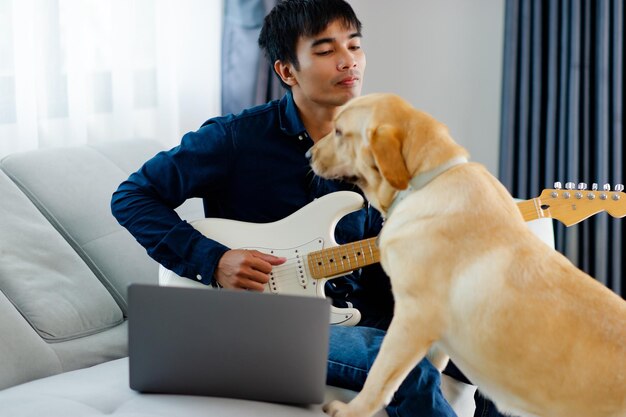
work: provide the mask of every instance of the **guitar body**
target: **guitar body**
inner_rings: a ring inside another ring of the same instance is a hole
[[[259,251],[287,258],[284,264],[273,267],[265,292],[307,296],[325,297],[324,286],[327,279],[313,279],[307,260],[307,253],[338,245],[334,238],[334,230],[339,220],[347,214],[361,208],[364,200],[357,192],[341,191],[323,196],[285,218],[275,222],[265,223],[251,223],[215,218],[200,219],[190,224],[204,235],[233,249],[255,249]],[[159,285],[170,286],[198,287],[206,289],[211,287],[177,275],[160,265],[159,272]],[[339,308],[331,306],[331,324],[338,324],[352,326],[357,324],[362,316],[356,308]]]

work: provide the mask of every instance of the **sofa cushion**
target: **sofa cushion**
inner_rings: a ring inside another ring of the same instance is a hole
[[[93,334],[119,324],[123,321],[122,313],[111,296],[81,259],[22,192],[0,171],[0,193],[2,200],[0,207],[0,252],[2,260],[0,264],[0,289],[21,314],[44,340],[57,342]]]
[[[126,289],[130,282],[157,283],[158,265],[148,257],[145,251],[126,230],[119,225],[110,212],[110,201],[112,194],[123,181],[144,162],[163,148],[157,141],[128,141],[110,142],[97,145],[44,149],[10,155],[2,160],[1,167],[32,201],[71,246],[109,291],[125,314],[126,308]],[[178,212],[194,218],[202,217],[202,204],[198,201],[181,206]]]
[[[36,331],[28,324],[23,316],[18,312],[7,298],[0,291],[0,329],[2,333],[0,340],[0,390],[21,383],[34,379],[41,378],[61,372],[62,368],[60,361],[48,344],[40,338]]]
[[[320,405],[298,406],[224,398],[196,396],[154,394],[141,394],[130,389],[128,381],[128,360],[126,358],[101,364],[91,368],[61,374],[17,386],[0,392],[0,415],[18,417],[80,417],[104,415],[122,417],[180,416],[191,417],[244,417],[272,417],[325,416]],[[325,400],[340,399],[346,401],[356,394],[352,391],[329,387]],[[383,417],[387,415],[382,409],[374,417]]]

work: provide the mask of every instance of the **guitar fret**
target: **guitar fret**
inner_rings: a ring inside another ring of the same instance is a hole
[[[338,272],[338,268],[337,264],[335,261],[334,249],[331,249],[330,253],[331,257],[329,260],[329,265],[331,269],[336,269],[337,271],[335,272]]]
[[[545,209],[542,205],[541,199],[538,197],[530,200],[521,201],[517,202],[518,209],[522,215],[523,219],[526,221],[548,217],[550,217],[549,209]]]
[[[316,260],[317,270],[318,274],[323,274],[322,265],[322,260],[321,255],[319,252],[317,255],[316,253],[315,262]]]
[[[538,218],[542,218],[545,217],[543,211],[543,210],[541,207],[541,202],[539,198],[533,198],[531,200],[536,211],[536,213]]]
[[[337,257],[341,258],[340,259],[342,270],[346,270],[344,262],[344,259],[345,257],[341,255],[340,250],[341,250],[341,246],[337,247]]]
[[[341,267],[342,265],[344,271],[349,271],[351,268],[350,260],[350,256],[346,256],[348,252],[347,246],[346,244],[343,248],[344,252],[339,254],[340,257],[341,255]],[[339,245],[340,252],[342,247],[340,246]],[[347,262],[348,266],[345,266]]]
[[[308,256],[308,260],[309,268],[311,272],[311,275],[315,277],[320,276],[322,275],[321,270],[319,264],[320,260],[319,256],[319,252],[315,251],[316,252],[310,252]]]
[[[334,262],[335,256],[333,255],[333,251],[332,248],[329,252],[330,254],[330,258],[328,258],[328,265],[330,269],[331,273],[335,272],[332,270],[335,269],[336,269],[336,265]]]
[[[359,241],[360,252],[362,257],[361,265],[365,260],[365,250],[364,252],[362,241]]]

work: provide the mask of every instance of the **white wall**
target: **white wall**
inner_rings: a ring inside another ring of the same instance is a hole
[[[392,92],[401,95],[415,106],[431,114],[448,126],[454,139],[470,151],[473,160],[484,164],[493,174],[497,174],[499,145],[499,129],[504,11],[504,1],[498,0],[349,0],[363,25],[363,47],[368,58],[363,92]]]

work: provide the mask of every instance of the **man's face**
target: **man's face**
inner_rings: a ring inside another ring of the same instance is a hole
[[[340,106],[344,104],[350,99],[360,95],[366,62],[365,55],[361,47],[361,35],[353,28],[345,28],[341,21],[334,21],[326,27],[324,31],[312,37],[301,37],[297,42],[296,50],[299,66],[297,70],[291,65],[292,74],[294,78],[292,87],[293,95],[312,104],[327,106]]]

